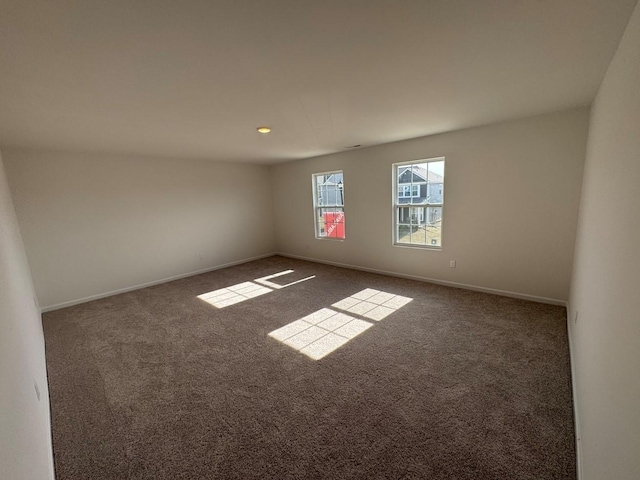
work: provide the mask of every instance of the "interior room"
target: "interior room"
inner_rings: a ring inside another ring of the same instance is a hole
[[[0,3],[0,469],[9,480],[143,478],[479,478],[636,479],[640,470],[640,375],[640,256],[636,250],[640,233],[640,8],[636,0],[349,2],[144,1],[7,1]]]

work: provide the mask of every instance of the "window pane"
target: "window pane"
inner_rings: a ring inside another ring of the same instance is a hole
[[[408,225],[398,225],[398,233],[397,231],[398,239],[398,243],[403,243],[410,244],[411,242],[411,227]]]
[[[324,185],[324,175],[315,175],[316,183],[315,187],[316,189],[316,205],[324,205],[326,196],[326,188]]]
[[[420,207],[398,207],[397,212],[397,243],[410,244],[425,244],[425,237],[424,208]]]
[[[429,203],[443,203],[444,166],[444,161],[440,161],[436,162],[430,162],[428,165],[428,171],[429,173],[427,198]]]
[[[428,162],[428,170],[433,174],[437,175],[443,179],[444,177],[444,161],[437,161],[433,162]]]
[[[397,243],[423,245],[425,245],[426,238],[425,207],[399,207],[397,213],[398,218]]]
[[[409,225],[410,223],[410,211],[409,207],[399,207],[398,209],[397,218],[398,224],[404,224]]]
[[[316,206],[331,205],[336,205],[340,206],[344,205],[344,195],[342,179],[342,174],[316,175]]]
[[[345,220],[343,208],[320,208],[318,211],[318,227],[317,229],[319,237],[332,238],[345,238]]]
[[[427,207],[426,212],[426,243],[429,245],[438,246],[442,245],[441,239],[442,231],[442,207]]]
[[[344,193],[343,176],[342,172],[339,172],[332,175],[333,186],[335,195],[335,201],[334,205],[338,205],[340,206],[344,205]]]
[[[411,223],[415,225],[424,225],[425,223],[425,208],[423,207],[411,207],[410,210]]]

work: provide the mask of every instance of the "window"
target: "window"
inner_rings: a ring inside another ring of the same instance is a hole
[[[444,169],[445,160],[443,157],[396,164],[393,165],[394,183],[394,244],[399,245],[406,245],[437,248],[442,247],[442,226],[443,204]]]
[[[336,171],[334,172],[319,173],[313,175],[314,209],[314,220],[315,224],[316,238],[345,239],[344,192],[343,171]]]
[[[398,193],[399,197],[407,198],[412,197],[417,197],[419,196],[420,186],[415,184],[413,185],[402,185],[400,189],[399,187]]]

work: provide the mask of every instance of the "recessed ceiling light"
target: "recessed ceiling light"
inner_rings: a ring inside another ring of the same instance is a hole
[[[261,126],[263,127],[258,127],[257,130],[259,133],[266,134],[271,132],[271,130],[270,128],[266,126]]]

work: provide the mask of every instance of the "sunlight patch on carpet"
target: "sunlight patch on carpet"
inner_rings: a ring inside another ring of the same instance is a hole
[[[290,282],[285,284],[281,284],[270,281],[272,280],[287,275],[293,274],[295,270],[286,270],[281,272],[263,277],[253,280],[260,284],[264,285],[273,289],[279,289],[288,287],[315,278],[315,275],[296,280]]]
[[[366,289],[353,295],[333,304],[332,307],[376,321],[382,320],[400,308],[412,301],[411,298],[380,291],[373,289]]]
[[[254,280],[241,283],[202,294],[197,297],[201,300],[213,306],[221,309],[271,292],[280,289],[285,288],[315,278],[315,275],[296,280],[285,284],[279,284],[270,280],[294,273],[294,270],[286,270],[275,274],[258,278]]]
[[[269,293],[273,290],[267,287],[251,282],[244,282],[232,286],[212,291],[204,294],[198,295],[198,298],[218,308],[224,308],[244,301],[253,298]]]
[[[293,348],[315,360],[320,360],[374,325],[363,319],[380,321],[413,300],[411,298],[371,289],[365,289],[332,305],[333,308],[324,308],[269,333],[271,337]]]

